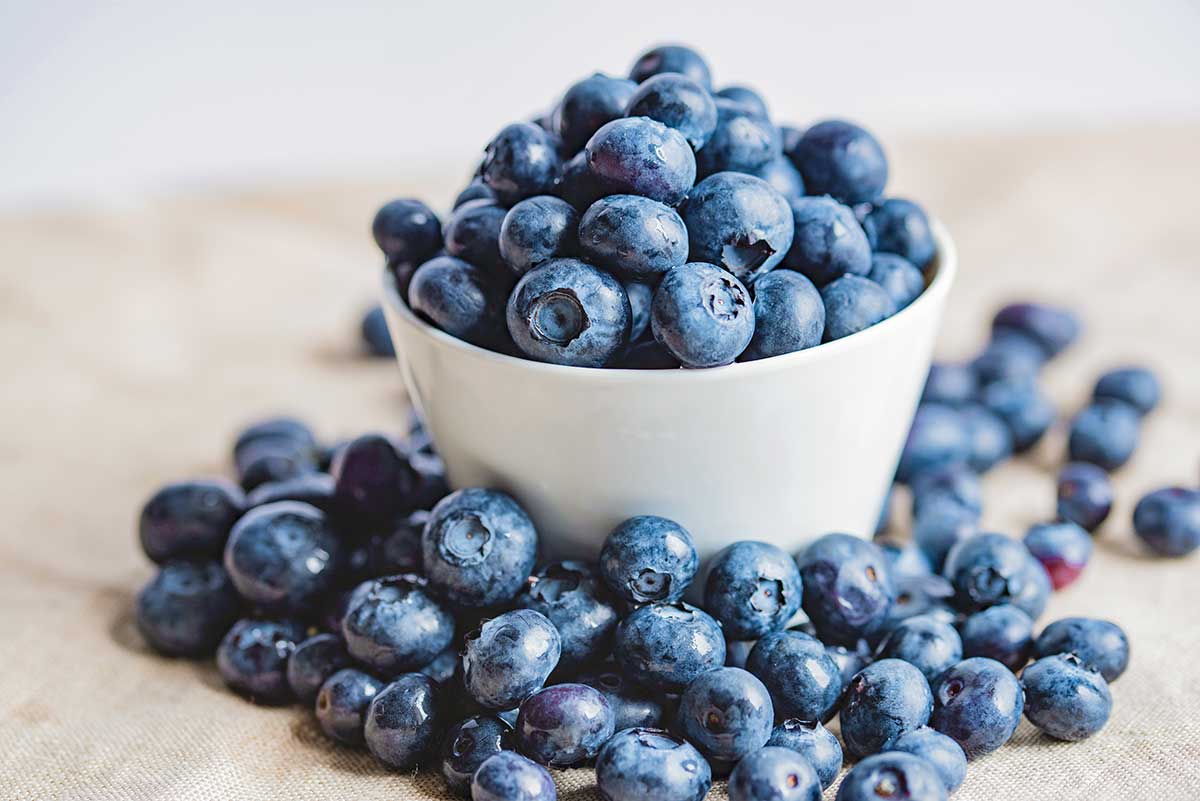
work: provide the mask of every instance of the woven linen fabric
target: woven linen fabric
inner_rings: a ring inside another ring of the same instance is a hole
[[[156,657],[141,643],[130,615],[134,593],[153,572],[135,544],[135,516],[148,493],[167,480],[226,472],[230,438],[239,424],[283,410],[304,416],[328,439],[371,429],[400,430],[406,401],[395,365],[358,357],[357,317],[378,291],[380,260],[366,231],[375,206],[392,195],[419,195],[444,204],[457,187],[437,178],[390,175],[386,181],[218,190],[82,209],[0,216],[4,263],[0,276],[0,363],[5,373],[0,430],[0,798],[24,801],[285,801],[441,799],[447,796],[436,773],[390,774],[364,753],[331,746],[304,709],[254,707],[224,689],[212,665]],[[1087,327],[1082,340],[1047,369],[1044,380],[1064,419],[1083,402],[1098,371],[1125,362],[1147,363],[1165,379],[1165,403],[1147,421],[1136,458],[1114,478],[1119,502],[1098,538],[1094,560],[1077,584],[1054,596],[1040,624],[1068,615],[1096,615],[1120,622],[1132,640],[1132,666],[1113,686],[1114,713],[1102,733],[1078,745],[1050,741],[1024,721],[1010,745],[972,764],[957,801],[1191,799],[1200,786],[1200,555],[1173,561],[1148,557],[1130,529],[1131,506],[1149,488],[1200,481],[1200,255],[1198,127],[901,141],[891,149],[894,193],[916,198],[944,221],[960,248],[960,276],[950,299],[939,345],[942,358],[965,358],[983,343],[992,311],[1005,300],[1033,298],[1078,308]],[[1065,451],[1061,424],[1034,453],[987,475],[985,526],[1016,535],[1054,513],[1054,476]],[[560,799],[596,799],[589,770],[556,773]],[[709,798],[726,798],[719,782]]]

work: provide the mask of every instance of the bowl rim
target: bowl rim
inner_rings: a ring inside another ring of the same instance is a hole
[[[957,272],[957,249],[949,233],[937,218],[930,217],[930,226],[936,246],[933,277],[921,295],[906,307],[885,320],[849,336],[802,350],[761,359],[702,369],[644,369],[608,367],[598,368],[546,363],[495,352],[461,340],[421,320],[400,296],[391,271],[383,270],[383,300],[402,323],[441,350],[448,350],[470,361],[489,363],[506,369],[553,375],[565,380],[607,383],[703,382],[721,380],[796,368],[818,360],[835,358],[850,349],[869,346],[879,338],[889,336],[894,327],[926,307],[936,304],[949,291]],[[404,361],[403,348],[397,347],[397,359]]]

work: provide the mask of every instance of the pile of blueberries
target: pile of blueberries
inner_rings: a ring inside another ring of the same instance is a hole
[[[418,199],[395,199],[378,210],[372,230],[399,291],[416,314],[451,335],[488,349],[544,362],[575,366],[653,369],[711,367],[793,352],[856,333],[898,312],[923,292],[937,248],[923,208],[904,198],[884,196],[889,164],[880,143],[867,130],[845,120],[822,120],[804,130],[774,123],[760,94],[740,85],[715,90],[704,58],[685,46],[663,46],[638,58],[627,79],[595,74],[572,85],[547,115],[505,126],[489,143],[475,176],[459,196],[445,224]]]

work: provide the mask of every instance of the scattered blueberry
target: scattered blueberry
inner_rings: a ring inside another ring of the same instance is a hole
[[[714,557],[706,581],[703,606],[721,623],[726,636],[738,639],[749,639],[782,629],[800,608],[802,597],[801,577],[795,562],[788,554],[776,546],[756,541],[740,541],[727,547]]]
[[[545,130],[531,123],[519,122],[505,126],[487,146],[482,166],[482,178],[504,204],[511,205],[524,198],[549,193],[560,174],[561,166],[556,142]]]
[[[853,645],[883,622],[893,599],[894,590],[883,552],[874,544],[846,534],[833,533],[823,536],[809,545],[797,558],[803,582],[803,607],[822,641],[828,644]]]
[[[917,473],[910,482],[913,499],[913,514],[918,518],[930,507],[946,502],[958,504],[977,515],[981,513],[983,505],[983,493],[981,480],[977,474],[962,464],[949,464]]]
[[[1044,610],[1053,589],[1049,574],[1039,561],[1026,549],[1026,563],[1022,575],[1019,588],[1010,602],[1024,611],[1035,620],[1039,618]]]
[[[553,624],[541,614],[527,608],[504,613],[483,623],[479,629],[468,634],[463,658],[465,687],[472,697],[485,708],[499,710],[512,709],[543,686],[546,679],[557,665],[561,651],[561,639]]]
[[[984,406],[1006,424],[1012,435],[1013,452],[1018,453],[1026,451],[1036,444],[1055,419],[1056,411],[1053,405],[1036,384],[1030,381],[1003,381],[990,384],[982,390],[980,399]]]
[[[880,285],[891,299],[896,310],[901,310],[913,302],[924,290],[925,282],[921,271],[903,257],[887,253],[876,253],[872,258],[870,270],[866,277]]]
[[[156,650],[168,656],[200,657],[211,655],[238,615],[238,597],[227,573],[217,561],[180,559],[166,563],[138,594],[136,601],[136,624],[144,639]]]
[[[586,144],[587,162],[592,174],[613,192],[645,196],[671,206],[677,205],[690,190],[696,179],[696,156],[681,132],[646,117],[616,119],[602,126]]]
[[[794,150],[788,154],[800,169],[811,194],[818,195],[828,194],[842,202],[851,204],[874,201],[881,195],[888,177],[888,163],[882,147],[870,133],[855,124],[840,120],[826,120],[809,127]]]
[[[268,436],[255,439],[236,449],[234,455],[238,481],[244,490],[250,491],[263,484],[289,479],[315,471],[317,467],[315,445],[287,437]]]
[[[773,728],[774,712],[768,691],[761,681],[747,671],[730,667],[721,667],[699,675],[686,687],[679,701],[677,724],[681,733],[707,757],[727,762],[734,762],[765,745]]]
[[[1067,309],[1046,304],[1028,303],[1016,303],[1005,306],[996,313],[992,324],[993,336],[1005,330],[1018,332],[1037,344],[1043,352],[1045,358],[1052,358],[1062,352],[1078,338],[1081,330],[1081,324],[1077,317]]]
[[[1099,400],[1084,408],[1071,422],[1068,444],[1069,457],[1071,461],[1092,463],[1110,472],[1120,468],[1129,460],[1137,446],[1140,434],[1140,416],[1134,408],[1124,402],[1108,400]]]
[[[896,593],[895,599],[885,620],[876,628],[868,634],[868,639],[877,646],[902,622],[918,616],[950,624],[957,622],[957,614],[949,607],[949,600],[953,595],[953,586],[940,575],[931,574],[893,579]]]
[[[918,615],[902,620],[883,640],[877,652],[878,657],[900,659],[918,668],[928,681],[932,682],[946,669],[960,661],[963,656],[963,645],[959,634],[951,624],[930,616]]]
[[[966,433],[969,444],[968,463],[971,469],[979,473],[986,472],[1012,455],[1014,446],[1012,432],[1003,420],[984,406],[976,403],[967,403],[959,408],[960,422]]]
[[[335,497],[340,509],[364,525],[384,525],[389,523],[401,512],[406,511],[417,482],[417,477],[409,462],[389,438],[380,434],[365,434],[354,439],[339,450],[331,468],[335,483]]]
[[[723,666],[725,661],[725,641],[720,625],[707,613],[683,602],[651,604],[638,608],[624,618],[617,627],[614,652],[617,663],[625,675],[647,688],[677,692],[702,673]]]
[[[595,769],[597,790],[604,801],[645,801],[648,797],[658,801],[703,801],[712,784],[712,771],[707,761],[691,744],[664,731],[639,727],[621,730],[605,743],[597,755]]]
[[[1083,571],[1091,557],[1093,546],[1090,536],[1083,528],[1073,522],[1065,521],[1034,525],[1027,532],[1023,541],[1029,551],[1042,565],[1049,574],[1054,590],[1061,589],[1073,583]]]
[[[841,674],[838,666],[828,655],[823,644],[815,638],[798,631],[781,631],[767,634],[757,641],[747,660],[746,669],[761,680],[770,693],[777,717],[819,721],[830,719],[842,689]]]
[[[783,261],[784,267],[803,273],[818,286],[823,286],[847,274],[866,276],[871,269],[871,252],[869,242],[851,209],[828,197],[806,197],[791,201],[794,229],[792,244]]]
[[[897,311],[894,302],[885,290],[872,280],[855,275],[844,275],[821,288],[821,294],[826,310],[825,339],[836,340],[864,330],[889,317]]]
[[[597,266],[615,273],[626,280],[656,281],[666,271],[688,261],[688,230],[676,210],[656,201],[635,195],[618,194],[602,198],[588,208],[578,225],[579,241],[584,257]]]
[[[929,721],[933,700],[928,681],[918,668],[899,659],[887,658],[869,664],[852,679],[841,702],[840,717],[842,737],[848,753],[859,758],[882,751],[899,736],[922,727]]]
[[[694,49],[681,45],[661,45],[648,51],[638,58],[630,72],[630,78],[639,83],[662,73],[679,73],[693,80],[707,91],[711,88],[711,75],[707,63]]]
[[[786,748],[797,752],[805,758],[815,770],[822,788],[827,789],[831,786],[840,771],[843,760],[843,752],[837,737],[818,721],[789,718],[774,727],[766,746]]]
[[[372,538],[369,543],[369,572],[373,575],[389,575],[401,573],[419,573],[422,569],[421,540],[424,528],[429,518],[429,511],[418,510],[396,520],[385,533]]]
[[[660,700],[652,693],[634,685],[615,672],[605,672],[594,675],[580,677],[580,682],[593,687],[602,693],[614,712],[614,727],[616,731],[637,727],[659,727],[664,718],[664,708]]]
[[[1140,499],[1134,509],[1133,522],[1136,534],[1149,548],[1159,555],[1171,557],[1186,556],[1200,547],[1200,491],[1178,487],[1168,487],[1151,492]]]
[[[512,751],[502,751],[486,759],[476,771],[471,781],[471,801],[556,801],[557,795],[552,777],[542,766]]]
[[[749,345],[740,357],[742,361],[760,359],[813,347],[820,344],[825,328],[825,308],[820,294],[810,280],[801,274],[790,270],[776,270],[759,278],[754,285],[754,303],[755,331]]]
[[[481,177],[476,176],[471,181],[456,197],[451,209],[457,209],[464,204],[474,200],[484,200],[497,202],[497,197],[495,192],[483,182]]]
[[[336,516],[340,509],[335,490],[335,480],[328,473],[314,472],[279,481],[262,484],[246,494],[246,506],[251,509],[282,501],[297,501],[313,506],[331,517]]]
[[[672,602],[681,598],[694,577],[698,567],[698,556],[690,534],[680,524],[663,517],[644,515],[625,520],[608,535],[600,552],[599,569],[606,584],[619,597],[631,605],[657,601]]]
[[[980,533],[978,512],[954,500],[945,498],[929,501],[913,524],[913,540],[929,559],[933,570],[940,572],[950,551],[959,543]]]
[[[1011,602],[1024,591],[1026,580],[1026,568],[1029,552],[1020,542],[997,533],[983,533],[958,543],[949,551],[943,570],[944,575],[953,583],[955,591],[954,604],[968,614],[994,605]]]
[[[561,638],[560,667],[567,670],[576,670],[588,664],[602,660],[611,650],[612,636],[618,621],[618,612],[610,602],[597,574],[587,563],[565,561],[552,563],[538,570],[531,579],[526,591],[517,598],[517,605],[542,613],[556,626]]]
[[[1114,682],[1127,668],[1130,652],[1128,640],[1123,630],[1116,624],[1106,620],[1078,617],[1069,617],[1054,622],[1045,627],[1034,643],[1034,657],[1039,659],[1061,653],[1068,653],[1078,657],[1084,666],[1099,672],[1108,683]]]
[[[317,693],[328,678],[341,669],[351,667],[353,662],[344,645],[340,636],[328,633],[319,633],[298,643],[287,662],[286,677],[291,690],[299,701],[304,704],[312,704],[316,699]]]
[[[967,769],[967,759],[962,749],[956,741],[927,726],[907,733],[896,739],[888,748],[893,751],[898,751],[911,754],[927,761],[936,769],[948,793],[953,793],[964,781]]]
[[[769,120],[754,109],[743,104],[718,97],[715,101],[717,116],[716,127],[704,147],[696,155],[698,175],[708,176],[725,171],[748,173],[758,170],[783,153],[780,132]]]
[[[975,397],[978,390],[978,378],[970,364],[948,363],[934,363],[930,369],[922,395],[921,402],[935,402],[953,406],[968,403]]]
[[[955,740],[962,748],[968,759],[974,759],[997,749],[1011,738],[1018,724],[1024,705],[1024,695],[1020,683],[1009,669],[997,661],[980,656],[964,660],[943,673],[934,686],[934,708],[929,722],[933,728]]]
[[[541,689],[522,702],[515,729],[517,744],[522,752],[538,763],[558,767],[568,767],[594,757],[600,748],[614,733],[614,714],[604,695],[591,686],[575,683],[563,683]]]
[[[442,727],[437,684],[429,677],[421,673],[406,673],[397,677],[378,692],[367,708],[363,736],[368,749],[380,762],[397,771],[408,771],[423,761],[436,748],[436,739]]]
[[[372,223],[372,232],[376,243],[387,258],[411,264],[418,264],[429,258],[442,244],[442,232],[439,218],[427,205],[416,199],[401,198],[388,202],[379,209]]]
[[[292,621],[274,621],[255,619],[243,619],[236,622],[225,635],[217,649],[216,662],[219,673],[228,686],[256,703],[272,705],[282,704],[291,700],[291,692],[286,677],[286,664],[295,646],[303,637],[303,629],[299,623]]]
[[[424,666],[448,646],[453,637],[454,621],[443,608],[426,594],[424,580],[412,575],[397,575],[365,582],[357,587],[348,601],[342,624],[342,631],[349,653],[357,660],[379,675],[387,677]]]
[[[143,507],[139,521],[139,537],[143,550],[151,560],[160,563],[181,557],[216,557],[221,554],[231,528],[246,507],[246,498],[239,487],[223,479],[202,479],[168,484],[156,491]]]
[[[1095,385],[1093,396],[1094,401],[1109,400],[1121,401],[1134,408],[1143,417],[1157,407],[1161,398],[1161,390],[1159,382],[1155,374],[1145,368],[1128,367],[1111,370],[1100,376]]]
[[[908,580],[929,577],[933,572],[933,567],[929,558],[921,548],[913,541],[900,542],[877,536],[874,541],[883,552],[887,560],[890,575],[897,586]]]
[[[878,799],[903,798],[925,801],[946,801],[947,793],[943,780],[936,767],[927,760],[905,752],[889,751],[868,757],[857,764],[849,771],[839,787],[835,801],[874,801]]]
[[[986,657],[1002,663],[1012,671],[1017,672],[1026,664],[1033,646],[1033,620],[1024,610],[1009,604],[1000,604],[967,616],[960,627],[964,657]]]
[[[369,309],[364,315],[360,324],[360,336],[368,354],[372,356],[386,358],[395,356],[395,351],[383,310],[380,306],[376,305]]]
[[[1111,712],[1112,700],[1108,684],[1098,672],[1087,669],[1075,655],[1059,654],[1042,658],[1029,665],[1022,673],[1021,681],[1025,696],[1025,716],[1038,728],[1055,739],[1071,741],[1083,740],[1098,732],[1106,723]]]
[[[1068,463],[1060,472],[1057,479],[1057,513],[1061,519],[1073,522],[1090,532],[1094,532],[1108,516],[1112,506],[1114,493],[1108,473],[1095,465],[1085,462]]]
[[[902,257],[924,272],[936,254],[936,245],[929,220],[922,208],[910,200],[892,197],[874,204],[866,217],[875,232],[874,249],[879,252],[895,254]]]
[[[363,743],[363,728],[368,706],[383,687],[383,683],[363,671],[347,667],[335,672],[322,684],[315,701],[315,711],[318,722],[325,734],[335,741],[348,745],[359,745]]]
[[[864,640],[852,647],[837,645],[826,645],[826,652],[838,667],[841,679],[841,687],[843,692],[855,675],[871,662],[870,653]]]
[[[502,291],[481,269],[466,261],[450,256],[441,256],[424,263],[416,272],[409,287],[407,299],[412,310],[422,318],[453,336],[475,345],[486,347],[493,345],[499,336],[503,323],[500,312]]]
[[[698,183],[689,193],[680,210],[690,245],[690,260],[723,267],[747,285],[779,264],[792,246],[794,221],[786,199],[767,182],[754,176],[736,172],[716,172]]]
[[[440,770],[448,789],[457,795],[469,798],[471,779],[479,765],[491,756],[514,747],[512,728],[500,719],[490,715],[477,715],[455,723],[447,730],[442,742]]]
[[[651,327],[655,337],[685,366],[694,368],[718,366],[731,363],[748,345],[754,333],[754,314],[751,297],[743,284],[731,274],[713,265],[692,262],[673,269],[664,277],[655,294],[651,318]]]
[[[727,788],[730,801],[821,801],[822,785],[814,768],[805,757],[790,749],[779,747],[766,746],[744,757],[734,768],[729,777]]]
[[[677,130],[682,134],[694,150],[699,150],[707,143],[717,125],[717,109],[712,97],[704,86],[687,76],[676,73],[662,73],[644,80],[630,99],[625,115],[631,117],[647,117]]]
[[[982,352],[970,363],[983,386],[1002,381],[1013,382],[1033,381],[1038,377],[1046,358],[1043,349],[1034,341],[1021,333],[1009,330],[1001,329],[993,337]]]
[[[521,201],[508,210],[500,227],[498,241],[499,255],[512,271],[518,275],[523,275],[531,269],[551,259],[571,255],[577,247],[578,212],[567,201],[551,196],[535,196]]]
[[[625,110],[639,87],[633,80],[611,77],[597,73],[572,85],[564,95],[557,110],[558,132],[567,153],[573,154],[579,151],[602,125],[625,115]]]

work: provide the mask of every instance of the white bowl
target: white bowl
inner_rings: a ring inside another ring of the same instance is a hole
[[[408,391],[426,420],[453,487],[484,486],[506,490],[525,506],[537,525],[545,555],[594,558],[608,532],[622,520],[644,513],[674,518],[692,533],[702,559],[740,538],[764,540],[793,553],[808,540],[832,531],[871,536],[927,374],[945,298],[956,273],[956,253],[948,233],[934,222],[938,253],[927,290],[907,308],[867,330],[808,350],[707,370],[644,370],[592,369],[547,364],[505,356],[470,345],[424,323],[402,301],[388,277],[384,306]]]

